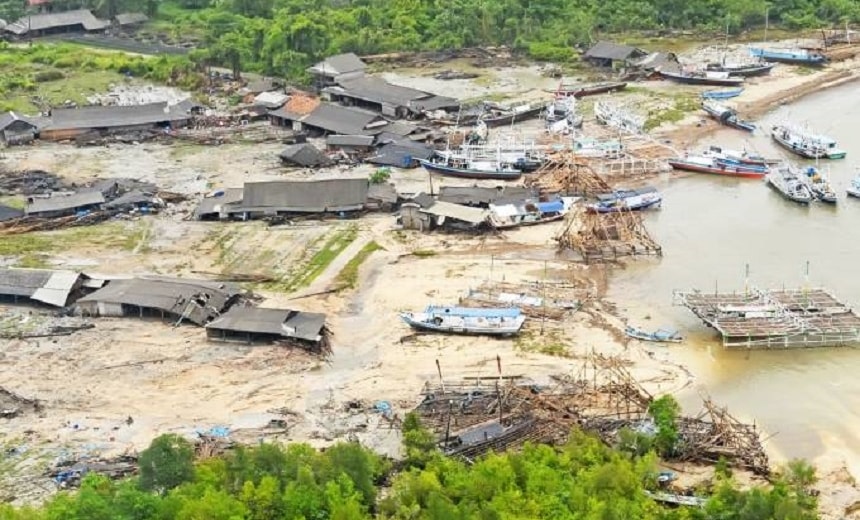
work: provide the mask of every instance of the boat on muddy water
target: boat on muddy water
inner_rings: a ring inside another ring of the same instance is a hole
[[[813,199],[813,195],[806,183],[802,178],[802,174],[791,164],[786,162],[773,167],[765,178],[767,183],[784,197],[789,200],[802,204],[809,204]]]
[[[737,88],[727,89],[718,90],[706,91],[701,94],[701,98],[707,99],[720,100],[733,98],[738,96],[745,90],[741,87]]]
[[[768,168],[755,165],[746,165],[736,164],[723,160],[707,156],[688,156],[681,158],[677,158],[669,159],[668,162],[674,169],[734,177],[749,178],[762,178],[767,174]]]
[[[739,64],[711,63],[706,66],[706,70],[710,71],[727,73],[731,76],[738,77],[748,77],[761,76],[769,74],[776,64],[767,62],[759,62],[761,63]]]
[[[740,119],[736,111],[713,100],[705,99],[702,103],[703,110],[722,124],[727,126],[746,131],[753,132],[757,128],[755,124],[745,120]]]
[[[632,211],[649,209],[654,208],[660,208],[662,203],[662,197],[656,188],[649,187],[632,190],[617,190],[610,193],[598,195],[598,202],[586,206],[586,210],[592,213],[608,213],[624,211]]]
[[[828,178],[816,168],[809,166],[801,177],[815,198],[821,202],[832,203],[837,203],[838,199],[836,192],[832,188]]]
[[[740,77],[732,77],[727,73],[723,72],[703,71],[692,71],[688,72],[680,71],[676,72],[660,70],[660,75],[670,80],[685,84],[702,85],[727,86],[736,86],[744,83],[744,78]]]
[[[519,308],[481,308],[428,306],[424,312],[404,312],[399,314],[402,320],[414,329],[424,331],[472,335],[507,336],[515,335],[519,333],[525,321],[526,317]]]
[[[860,198],[860,175],[856,175],[851,181],[846,191],[847,191],[848,196],[858,198]]]
[[[847,155],[846,151],[838,148],[835,140],[827,136],[816,134],[808,129],[796,125],[782,124],[773,126],[771,133],[772,138],[784,148],[802,157],[813,159],[825,158],[830,159],[842,159]]]
[[[579,98],[598,94],[623,90],[627,86],[627,82],[602,82],[604,83],[582,84],[568,84],[560,83],[556,90],[547,90],[547,92],[553,93],[557,97],[572,97]]]
[[[630,326],[625,327],[625,334],[629,337],[645,341],[664,343],[678,343],[682,342],[684,338],[677,331],[669,329],[658,329],[653,332],[648,332],[638,328]]]

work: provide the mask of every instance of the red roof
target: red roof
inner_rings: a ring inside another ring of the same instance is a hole
[[[53,0],[28,0],[28,5],[33,6],[40,5],[49,3]]]

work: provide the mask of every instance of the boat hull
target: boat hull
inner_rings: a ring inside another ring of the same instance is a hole
[[[650,334],[644,331],[630,327],[625,328],[625,334],[629,337],[645,341],[659,343],[679,343],[683,341],[683,337],[676,334],[671,336],[659,335],[655,333]]]
[[[691,76],[666,72],[659,73],[665,78],[679,83],[697,85],[724,86],[737,86],[743,83],[743,78],[734,78],[730,77],[726,78],[714,78]]]
[[[771,62],[775,62],[798,65],[815,66],[821,66],[825,65],[827,60],[824,56],[816,55],[801,55],[789,53],[770,52],[763,49],[753,49],[749,50],[751,55]]]
[[[453,168],[426,160],[420,160],[421,165],[429,172],[445,176],[461,178],[476,179],[507,180],[517,180],[522,176],[523,172],[519,170],[487,171],[480,170]]]
[[[627,82],[621,82],[617,83],[610,83],[597,85],[590,87],[585,87],[576,89],[547,91],[553,93],[558,97],[573,97],[578,98],[605,93],[623,90],[627,86]]]
[[[506,114],[502,116],[480,118],[488,127],[497,127],[506,125],[539,117],[545,107],[539,106],[519,112],[510,114]]]
[[[516,318],[510,326],[489,327],[467,326],[461,326],[444,324],[439,324],[415,319],[413,313],[401,313],[401,319],[413,329],[423,331],[463,335],[478,335],[503,337],[515,335],[519,333],[525,320],[524,316]]]
[[[607,203],[599,203],[586,206],[587,211],[593,213],[609,213],[625,211],[636,211],[662,207],[662,198],[658,196],[630,203],[613,204]],[[619,202],[624,202],[626,199],[619,199]]]
[[[733,98],[739,96],[743,92],[744,88],[737,88],[735,89],[726,90],[720,91],[707,91],[702,93],[702,98],[706,99],[719,100],[728,99]]]
[[[849,188],[845,191],[849,197],[860,198],[860,188]]]
[[[774,141],[785,149],[799,156],[810,159],[816,159],[825,158],[826,154],[823,150],[817,151],[798,147],[787,141],[774,132],[770,133]]]
[[[744,178],[759,179],[764,177],[767,173],[760,171],[749,170],[742,168],[733,168],[728,166],[724,167],[711,167],[679,160],[669,160],[668,162],[672,168],[680,170],[719,175],[723,176]]]
[[[753,124],[743,120],[738,119],[737,115],[732,111],[717,111],[704,104],[702,109],[721,124],[737,129],[749,132],[754,132],[757,127]]]
[[[761,76],[769,74],[776,64],[774,63],[767,63],[767,64],[736,67],[725,67],[721,65],[712,65],[707,67],[707,70],[719,72],[725,72],[734,77],[750,77]]]
[[[812,195],[804,196],[796,196],[789,193],[780,188],[769,176],[766,179],[768,185],[773,188],[776,192],[789,201],[797,203],[803,205],[807,205],[812,202]]]

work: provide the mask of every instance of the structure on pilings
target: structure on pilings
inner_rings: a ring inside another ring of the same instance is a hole
[[[576,195],[589,196],[611,192],[613,188],[587,164],[573,153],[568,152],[555,155],[548,160],[537,170],[526,178],[525,184],[530,187],[534,187],[543,192],[554,193],[563,193],[569,195]]]
[[[851,308],[823,289],[801,289],[769,291],[752,287],[741,293],[706,293],[699,291],[675,291],[674,304],[687,307],[707,325],[714,328],[721,334],[724,346],[728,348],[782,348],[828,346],[841,346],[860,342],[860,317]]]
[[[609,445],[618,445],[622,431],[630,430],[649,435],[655,434],[657,428],[648,411],[653,398],[626,369],[624,360],[590,353],[579,371],[554,379],[555,384],[539,387],[519,376],[507,377],[474,378],[453,383],[425,384],[424,399],[415,410],[424,425],[436,434],[441,448],[447,453],[470,461],[483,453],[515,448],[527,442],[564,443],[573,429],[578,428],[597,435]],[[768,474],[768,461],[755,426],[741,422],[705,398],[703,412],[694,417],[679,417],[676,424],[678,439],[672,460],[713,463],[724,457],[732,465],[762,474]]]
[[[650,235],[645,227],[640,213],[628,210],[606,213],[590,213],[581,205],[566,216],[561,232],[555,237],[560,249],[569,249],[577,251],[586,263],[609,261],[628,256],[651,255],[662,256],[662,248]]]

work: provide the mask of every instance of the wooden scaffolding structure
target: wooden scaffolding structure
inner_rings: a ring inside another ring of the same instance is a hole
[[[586,161],[570,152],[565,152],[553,156],[533,173],[528,175],[525,181],[526,186],[538,188],[541,192],[554,193],[561,193],[569,195],[589,196],[611,192],[612,188]]]
[[[571,211],[565,219],[562,230],[556,238],[560,249],[570,249],[578,252],[586,263],[612,261],[624,256],[654,255],[662,257],[662,248],[650,235],[645,227],[640,213],[623,209],[619,211],[607,213],[588,212],[583,206],[578,206],[575,210]]]

